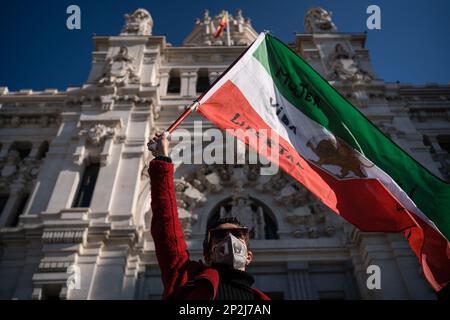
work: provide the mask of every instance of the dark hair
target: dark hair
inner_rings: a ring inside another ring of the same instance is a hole
[[[224,218],[220,218],[217,220],[212,224],[208,226],[203,243],[203,254],[205,255],[209,252],[211,245],[210,241],[208,241],[208,239],[209,231],[218,227],[219,225],[229,223],[229,224],[233,224],[243,228],[247,227],[242,223],[235,217],[222,217]]]

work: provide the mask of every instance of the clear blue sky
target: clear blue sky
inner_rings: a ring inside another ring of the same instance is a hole
[[[68,85],[81,85],[87,78],[91,63],[92,35],[118,35],[123,25],[123,15],[141,7],[150,11],[154,20],[153,35],[167,35],[167,41],[175,45],[180,45],[185,36],[192,30],[195,18],[201,17],[204,8],[210,9],[210,15],[214,15],[225,9],[233,13],[236,8],[241,8],[245,17],[251,18],[253,26],[257,31],[268,30],[285,42],[292,42],[295,32],[303,32],[303,20],[306,10],[313,6],[320,6],[332,11],[335,24],[341,32],[368,32],[367,46],[377,74],[388,82],[398,81],[418,84],[430,82],[449,83],[450,59],[450,0],[409,1],[403,0],[336,0],[332,1],[288,0],[215,0],[211,1],[199,0],[183,1],[95,0],[46,0],[42,1],[20,0],[2,0],[0,10],[0,86],[8,86],[11,91],[27,88],[38,90],[49,88],[65,89]],[[382,30],[366,30],[366,7],[372,3],[381,7]],[[81,7],[81,30],[69,31],[66,27],[66,9],[72,3]]]

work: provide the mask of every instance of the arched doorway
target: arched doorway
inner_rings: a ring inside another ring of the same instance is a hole
[[[223,217],[237,217],[250,231],[250,235],[251,239],[263,240],[264,239],[279,239],[278,232],[277,234],[278,228],[275,217],[269,208],[261,201],[255,198],[245,195],[241,195],[237,196],[232,196],[223,200],[217,204],[211,212],[208,219],[207,226],[208,228],[216,223],[217,220]]]

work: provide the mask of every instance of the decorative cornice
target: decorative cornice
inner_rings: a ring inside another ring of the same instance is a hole
[[[70,230],[45,230],[42,235],[42,242],[45,243],[80,243],[82,242],[85,231],[84,229],[80,230],[72,230],[68,229]]]

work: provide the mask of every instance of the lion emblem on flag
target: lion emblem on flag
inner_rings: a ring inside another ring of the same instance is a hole
[[[367,177],[362,168],[370,168],[374,166],[373,164],[367,165],[362,162],[359,154],[345,142],[338,138],[335,140],[328,137],[319,141],[316,145],[310,140],[306,145],[320,158],[317,160],[313,160],[314,163],[322,167],[326,165],[332,165],[340,167],[340,172],[336,177],[342,178],[346,178],[352,173],[356,176],[362,178]]]

